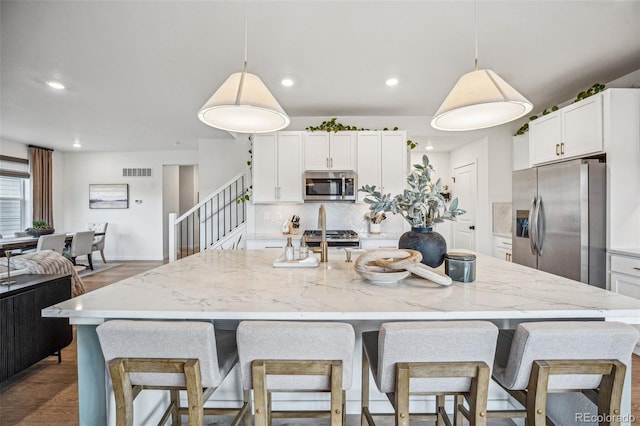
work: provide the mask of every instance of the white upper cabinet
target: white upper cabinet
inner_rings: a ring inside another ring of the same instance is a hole
[[[513,171],[522,170],[531,167],[529,159],[529,134],[525,133],[524,135],[513,136],[512,149],[512,153],[513,157],[512,159]]]
[[[257,134],[253,136],[253,184],[252,199],[254,203],[289,202],[303,202],[302,185],[303,163],[303,132],[285,131],[271,134]]]
[[[357,184],[359,188],[365,185],[375,185],[381,192],[396,195],[403,191],[406,182],[407,164],[407,158],[406,131],[381,132],[375,131],[364,131],[358,133],[357,144],[357,173],[358,179]],[[367,195],[362,192],[358,192],[357,201],[362,202]]]
[[[364,131],[358,133],[357,140],[357,183],[358,189],[365,185],[375,186],[379,189],[381,185],[381,133],[376,131]],[[357,196],[357,201],[362,202],[367,194],[358,191]]]
[[[533,165],[567,159],[596,153],[603,152],[603,121],[602,94],[600,93],[529,122],[530,133],[529,140],[530,160]]]
[[[311,132],[305,133],[305,151],[304,170],[355,170],[356,164],[356,144],[357,132],[347,131],[341,132]]]
[[[384,193],[390,193],[394,195],[401,193],[405,189],[408,166],[408,148],[406,143],[407,135],[405,131],[385,132],[381,133],[381,174],[382,180],[381,185]]]
[[[532,164],[537,164],[556,160],[560,159],[560,146],[562,135],[561,120],[560,111],[555,112],[539,118],[529,123],[529,132],[530,136],[529,140],[530,158]]]

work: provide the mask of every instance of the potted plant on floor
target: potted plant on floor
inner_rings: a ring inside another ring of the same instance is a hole
[[[32,221],[32,227],[25,229],[25,232],[30,235],[37,238],[42,235],[52,234],[55,232],[54,228],[49,225],[46,221],[38,220]]]
[[[370,216],[375,217],[381,212],[399,213],[411,226],[411,231],[404,233],[399,239],[399,248],[415,249],[421,252],[423,256],[422,263],[435,268],[442,263],[447,250],[445,238],[438,233],[433,231],[433,225],[447,220],[454,220],[459,215],[464,214],[466,210],[458,209],[458,198],[454,199],[447,205],[444,195],[448,191],[440,178],[434,183],[431,178],[433,167],[430,163],[427,155],[423,155],[421,164],[414,164],[414,169],[407,178],[408,189],[394,196],[380,193],[375,186],[364,186],[359,190],[368,194],[364,201],[369,204]]]

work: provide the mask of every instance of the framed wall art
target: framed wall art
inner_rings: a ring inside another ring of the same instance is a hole
[[[89,184],[89,205],[90,209],[127,209],[129,206],[128,184]]]

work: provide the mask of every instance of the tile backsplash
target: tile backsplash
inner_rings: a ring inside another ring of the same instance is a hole
[[[300,225],[301,229],[318,229],[318,212],[321,202],[308,202],[303,204],[258,204],[254,205],[255,217],[255,233],[280,233],[284,222],[291,219],[294,214],[301,217]],[[327,229],[342,229],[353,230],[359,233],[368,233],[368,222],[364,215],[368,210],[368,205],[363,203],[339,202],[325,202],[327,222]],[[382,232],[393,233],[401,233],[405,231],[404,226],[405,220],[399,215],[387,214],[387,218],[382,222],[381,227]]]
[[[499,234],[509,234],[513,231],[511,229],[512,221],[512,202],[493,202],[492,205],[492,232]]]

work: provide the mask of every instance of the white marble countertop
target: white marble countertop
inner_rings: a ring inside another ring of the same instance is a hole
[[[346,263],[344,255],[330,253],[329,262],[314,268],[272,268],[272,261],[280,255],[280,250],[209,250],[157,268],[43,310],[43,317],[69,317],[73,323],[96,323],[106,318],[319,320],[479,319],[562,318],[605,318],[640,324],[640,300],[620,295],[574,281],[483,255],[477,256],[477,280],[468,284],[454,282],[450,287],[442,287],[418,278],[409,278],[390,285],[375,285],[361,278],[353,269],[353,263]]]
[[[640,258],[640,249],[609,249],[608,252],[610,254],[614,254],[630,256]]]

